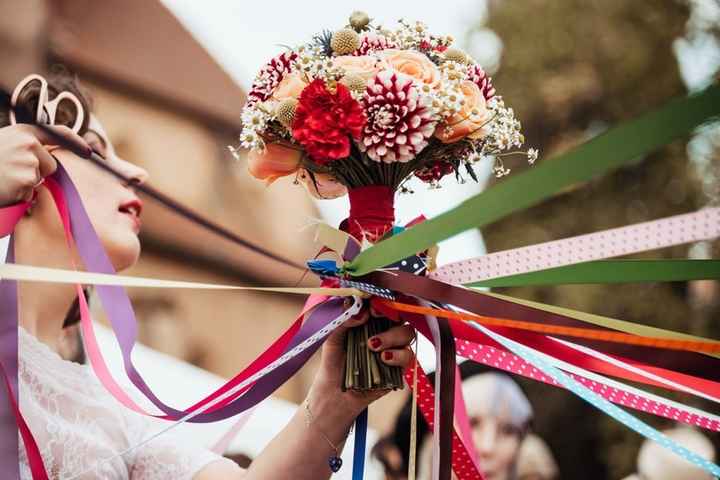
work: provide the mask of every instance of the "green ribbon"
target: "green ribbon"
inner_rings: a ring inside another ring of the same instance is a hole
[[[555,193],[574,184],[586,181],[649,153],[678,138],[688,134],[698,126],[720,114],[720,87],[712,86],[701,92],[687,97],[674,99],[658,109],[607,131],[575,149],[510,178],[480,194],[468,199],[456,208],[395,235],[363,251],[345,267],[352,276],[360,276],[424,250],[437,243],[469,229],[483,227],[514,212],[534,205]]]
[[[487,280],[465,284],[468,287],[512,287],[538,285],[626,283],[683,281],[710,279],[720,279],[720,260],[610,260],[587,262],[521,274],[495,278]]]

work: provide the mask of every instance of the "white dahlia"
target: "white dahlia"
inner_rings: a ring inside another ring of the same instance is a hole
[[[397,162],[407,162],[411,160],[428,145],[428,139],[433,135],[438,120],[427,99],[415,85],[411,77],[393,70],[384,70],[371,80],[361,101],[367,116],[367,122],[360,137],[359,148],[375,161],[388,163]]]

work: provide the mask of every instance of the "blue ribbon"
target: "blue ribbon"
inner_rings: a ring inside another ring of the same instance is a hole
[[[339,270],[335,261],[333,260],[322,259],[320,260],[312,260],[307,262],[308,268],[314,273],[319,276],[329,276],[334,277],[338,276]]]
[[[366,449],[367,430],[368,422],[368,412],[367,408],[356,418],[355,425],[354,450],[353,457],[353,467],[352,480],[363,480],[364,476],[364,472]]]

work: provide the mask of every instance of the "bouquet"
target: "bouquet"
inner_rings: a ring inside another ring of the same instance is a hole
[[[492,158],[494,172],[499,178],[509,173],[501,158],[519,153],[534,163],[538,150],[516,151],[525,142],[512,109],[505,105],[483,68],[462,50],[453,47],[453,37],[433,35],[423,23],[401,21],[393,30],[374,25],[366,13],[354,12],[344,28],[322,31],[309,42],[290,49],[269,61],[256,76],[242,114],[241,148],[249,149],[248,164],[250,174],[270,184],[278,178],[293,175],[315,198],[334,198],[349,194],[350,212],[341,227],[362,244],[374,243],[393,233],[395,192],[410,192],[405,183],[414,176],[436,189],[444,176],[452,175],[461,182],[466,175],[477,181],[474,164]],[[383,366],[366,347],[368,337],[389,327],[386,319],[372,319],[369,324],[349,333],[345,387],[357,389],[402,388],[401,374]]]

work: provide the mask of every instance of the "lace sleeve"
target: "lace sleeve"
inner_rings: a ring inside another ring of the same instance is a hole
[[[155,439],[135,452],[129,466],[130,480],[191,480],[202,468],[216,461],[225,462],[235,466],[233,462],[200,446],[192,444],[185,438],[178,437],[171,431]],[[138,443],[158,429],[158,425],[152,420],[129,412],[131,425],[129,431],[133,433],[132,443]]]

